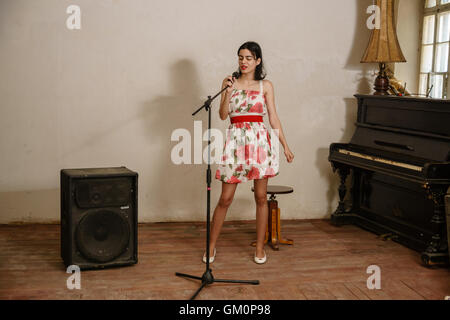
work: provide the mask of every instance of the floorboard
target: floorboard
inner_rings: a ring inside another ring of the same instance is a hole
[[[441,300],[450,295],[450,268],[426,268],[421,263],[419,253],[390,240],[384,241],[372,233],[351,225],[335,227],[327,220],[282,220],[282,236],[295,240],[293,246],[281,246],[278,252],[266,246],[268,261],[265,265],[258,265],[253,262],[254,247],[249,246],[256,236],[254,221],[226,221],[217,246],[217,259],[211,266],[214,277],[224,279],[260,279],[260,285],[251,285],[216,283],[202,290],[197,299],[281,300],[369,300],[427,299]],[[139,261],[136,265],[110,269],[81,271],[81,290],[67,290],[66,281],[69,276],[60,257],[60,225],[44,224],[0,225],[0,299],[152,299],[188,299],[200,285],[199,281],[176,277],[174,272],[179,272],[201,276],[205,268],[201,260],[205,245],[205,223],[149,223],[139,225],[138,236]],[[369,265],[378,265],[381,271],[381,289],[367,289],[367,279],[371,274],[366,272]]]

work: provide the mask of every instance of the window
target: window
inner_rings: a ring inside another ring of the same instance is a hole
[[[449,53],[450,35],[450,0],[425,0],[425,4],[422,34],[420,72],[419,81],[419,94],[428,96],[434,98],[446,99],[450,93],[448,92],[449,70],[449,63],[450,57]]]

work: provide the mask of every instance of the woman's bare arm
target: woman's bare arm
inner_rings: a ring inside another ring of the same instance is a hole
[[[264,85],[267,110],[268,110],[269,122],[271,126],[275,131],[278,134],[279,140],[285,151],[285,154],[288,162],[292,162],[294,156],[290,150],[287,143],[282,127],[281,122],[278,116],[275,105],[275,101],[273,84],[268,80],[264,80]]]
[[[223,81],[221,89],[226,88],[224,87],[229,86],[226,90],[222,92],[219,113],[221,120],[226,120],[228,116],[229,110],[229,103],[231,96],[231,92],[233,91],[234,87],[234,80],[231,76],[227,76]]]

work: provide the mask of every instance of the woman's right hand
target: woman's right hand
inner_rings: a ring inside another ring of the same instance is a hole
[[[229,108],[229,104],[231,96],[231,92],[235,89],[235,81],[236,79],[231,76],[227,76],[223,81],[222,86],[222,91],[226,86],[226,90],[221,92],[221,102],[220,106],[219,113],[221,120],[225,120],[227,118],[230,111]]]
[[[227,76],[224,80],[224,85],[227,86],[226,93],[229,94],[235,89],[235,83],[236,79],[230,75],[231,76]]]

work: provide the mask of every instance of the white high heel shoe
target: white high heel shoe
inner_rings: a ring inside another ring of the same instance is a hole
[[[214,248],[214,253],[212,257],[210,255],[209,259],[209,263],[213,263],[215,259],[216,253],[216,248]],[[206,252],[205,252],[202,259],[203,262],[206,263]]]
[[[258,264],[263,264],[267,261],[267,257],[265,251],[264,252],[264,257],[262,258],[258,258],[256,255],[256,251],[254,257],[254,262]]]

